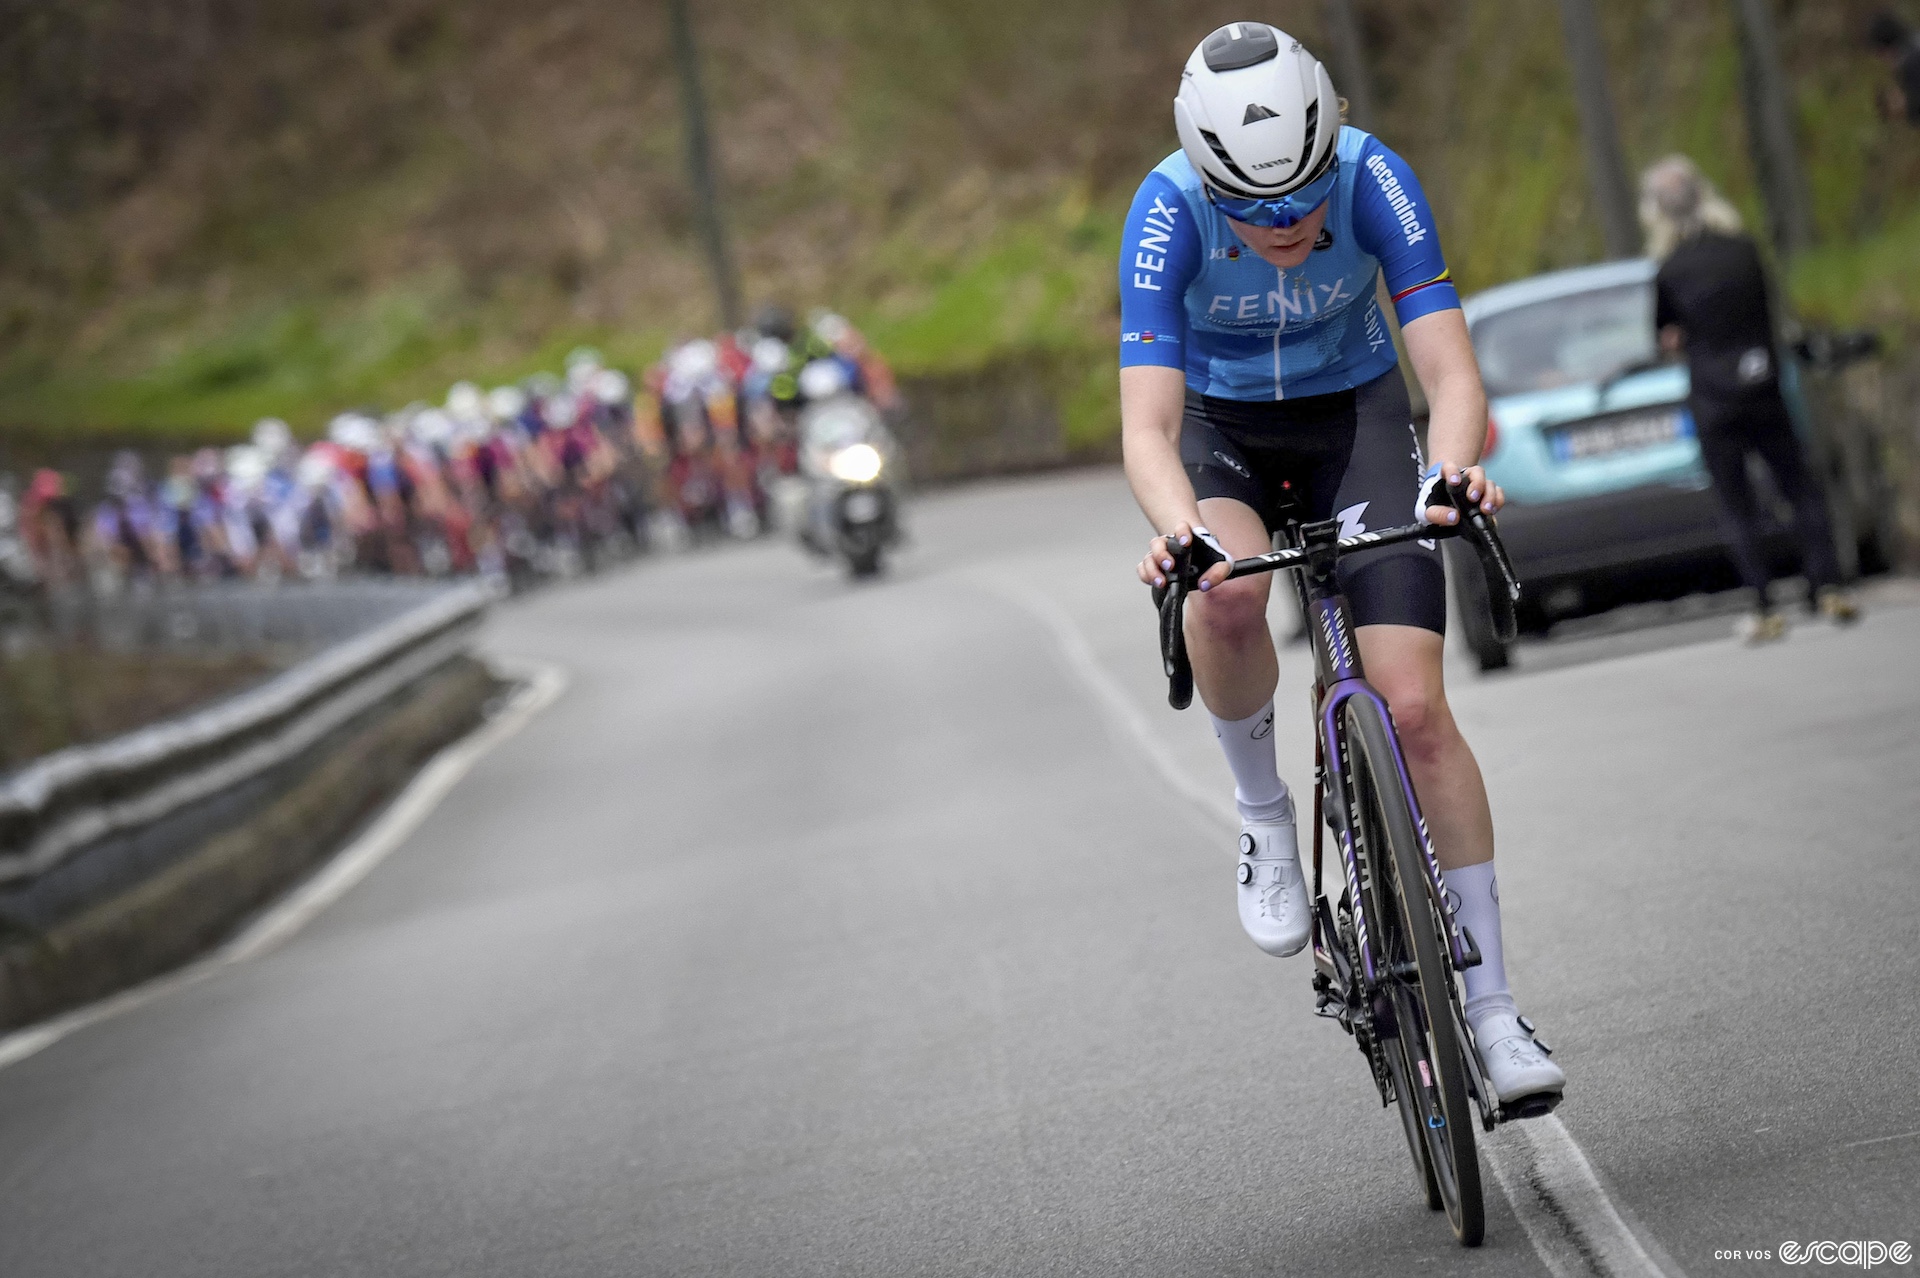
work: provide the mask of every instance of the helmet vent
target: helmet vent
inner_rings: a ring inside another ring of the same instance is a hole
[[[1279,44],[1270,27],[1262,23],[1235,23],[1218,29],[1202,43],[1202,57],[1208,69],[1217,73],[1256,65],[1276,57],[1279,52]]]
[[[1207,130],[1200,130],[1200,135],[1222,166],[1248,188],[1258,185],[1243,172],[1233,160],[1215,133]],[[1214,184],[1227,194],[1236,198],[1261,198],[1251,190],[1229,188],[1227,184],[1214,180]]]
[[[1278,113],[1257,103],[1252,103],[1247,106],[1243,120],[1243,126],[1264,120],[1278,118]]]

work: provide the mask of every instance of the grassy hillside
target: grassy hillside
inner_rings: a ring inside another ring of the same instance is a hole
[[[312,430],[340,406],[438,394],[455,375],[507,377],[547,364],[582,339],[634,361],[715,320],[682,177],[677,89],[667,56],[664,5],[587,0],[528,7],[497,0],[292,0],[271,7],[221,0],[0,0],[0,426],[17,432],[234,431],[270,411]],[[1180,60],[1206,30],[1248,9],[1218,0],[1058,0],[1052,5],[926,0],[695,0],[733,233],[750,296],[835,304],[857,317],[905,373],[959,375],[1041,357],[1075,438],[1111,432],[1112,275],[1120,215],[1142,172],[1173,146],[1167,106]],[[1361,0],[1382,98],[1378,132],[1416,164],[1436,205],[1454,273],[1468,289],[1598,255],[1555,7],[1544,0]],[[1781,10],[1823,244],[1791,276],[1801,307],[1824,319],[1907,325],[1920,296],[1920,136],[1879,123],[1871,104],[1882,70],[1856,47],[1873,0],[1790,0]],[[1611,0],[1603,7],[1630,161],[1686,149],[1757,214],[1741,119],[1731,6],[1718,0]],[[1321,38],[1318,0],[1284,0],[1256,10],[1313,43]]]

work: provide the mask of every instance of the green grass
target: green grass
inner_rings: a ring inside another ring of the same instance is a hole
[[[440,400],[450,382],[465,377],[493,384],[560,367],[568,350],[592,344],[631,367],[652,359],[664,344],[664,333],[561,323],[541,326],[532,335],[513,335],[515,319],[504,302],[479,307],[462,301],[452,281],[428,277],[360,299],[319,302],[294,298],[258,303],[221,330],[166,344],[146,367],[122,376],[61,370],[49,376],[19,376],[0,381],[0,421],[31,422],[39,432],[188,441],[240,437],[261,416],[283,416],[304,434],[317,434],[332,415],[352,406],[393,407],[413,399]]]
[[[280,134],[234,134],[255,151],[165,273],[68,290],[0,282],[0,430],[195,440],[235,436],[267,414],[312,434],[340,409],[438,398],[460,376],[491,383],[558,366],[570,346],[593,343],[630,368],[649,362],[672,336],[704,327],[711,309],[678,176],[679,140],[670,96],[564,99],[581,119],[640,121],[626,132],[595,125],[592,164],[573,168],[536,111],[443,111],[413,62],[375,74],[394,155],[346,176],[326,158],[282,154]],[[731,213],[750,298],[832,303],[854,318],[902,374],[950,377],[997,369],[1043,376],[1072,444],[1097,446],[1117,429],[1115,263],[1124,208],[1152,137],[1166,133],[1162,53],[1133,52],[1140,36],[1166,26],[1159,11],[1076,0],[1038,14],[1001,0],[968,6],[876,0],[817,0],[794,7],[740,7],[738,20],[788,13],[793,83],[716,56],[711,95],[735,154]],[[1468,291],[1599,254],[1558,19],[1546,9],[1473,0],[1453,8],[1442,40],[1410,24],[1426,11],[1409,2],[1380,55],[1390,67],[1381,132],[1427,177],[1454,276]],[[1920,231],[1909,142],[1873,117],[1877,71],[1833,32],[1798,72],[1800,118],[1822,246],[1791,266],[1787,290],[1801,312],[1818,323],[1913,330],[1920,305]],[[1730,9],[1638,0],[1605,8],[1624,141],[1634,164],[1674,149],[1692,153],[1757,224],[1761,213],[1746,152]],[[598,226],[602,249],[578,249],[580,269],[620,283],[618,296],[566,290],[555,270],[577,226]],[[525,182],[579,190],[581,217],[556,219]],[[739,171],[796,150],[801,160],[757,186]],[[1030,122],[1066,112],[1077,131],[1037,142]],[[287,139],[332,137],[317,107]],[[1831,25],[1809,6],[1793,29],[1817,35]],[[746,107],[786,100],[776,126]],[[632,68],[583,60],[625,86]],[[718,22],[713,48],[749,34]],[[491,218],[451,216],[481,206]]]
[[[279,300],[257,304],[225,330],[172,342],[149,367],[125,376],[22,378],[0,383],[0,420],[27,420],[67,434],[140,435],[181,442],[238,437],[260,416],[285,416],[303,433],[317,432],[332,414],[353,405],[393,406],[415,398],[438,400],[459,376],[493,383],[560,366],[569,348],[590,343],[633,368],[651,361],[666,344],[668,331],[557,324],[518,338],[499,336],[514,325],[502,301],[479,306],[462,300],[455,280],[427,278],[356,301]],[[956,259],[918,253],[911,236],[898,237],[875,250],[875,268],[891,282],[884,298],[849,311],[902,375],[948,375],[1038,356],[1061,371],[1054,388],[1070,447],[1095,448],[1117,430],[1117,393],[1111,359],[1114,323],[1114,266],[1123,209],[1070,190],[1053,205],[1004,222],[984,245]],[[1792,264],[1788,287],[1796,309],[1812,323],[1885,329],[1910,324],[1920,289],[1920,209],[1863,242],[1821,246]],[[1508,212],[1475,248],[1482,251],[1540,210],[1551,180],[1526,181],[1523,173],[1502,205]],[[166,324],[163,314],[128,319],[142,327]]]
[[[1789,289],[1797,311],[1809,321],[1846,327],[1909,329],[1914,325],[1920,300],[1920,209],[1914,209],[1876,234],[1855,243],[1818,246],[1793,262],[1789,274]]]
[[[852,312],[872,340],[904,374],[947,373],[977,368],[1013,354],[1087,349],[1111,342],[1117,293],[1115,281],[1123,209],[1092,207],[1081,193],[1070,191],[1052,208],[1004,223],[984,245],[954,261],[922,255],[909,235],[882,246],[875,255],[878,266],[899,281],[880,303]]]

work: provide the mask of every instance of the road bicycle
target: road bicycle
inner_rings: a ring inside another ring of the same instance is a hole
[[[1397,1105],[1417,1177],[1430,1209],[1443,1209],[1461,1244],[1475,1247],[1484,1237],[1484,1207],[1473,1125],[1476,1116],[1489,1132],[1501,1121],[1544,1115],[1558,1103],[1558,1095],[1531,1096],[1503,1109],[1482,1073],[1453,975],[1482,961],[1471,933],[1455,919],[1386,700],[1365,681],[1348,603],[1334,581],[1340,558],[1409,542],[1463,537],[1478,557],[1496,632],[1511,642],[1520,589],[1494,525],[1456,484],[1447,492],[1461,519],[1453,525],[1412,525],[1340,538],[1338,520],[1303,522],[1298,506],[1282,525],[1280,550],[1233,561],[1229,579],[1276,571],[1290,571],[1313,646],[1316,747],[1311,900],[1315,1014],[1338,1021],[1365,1055],[1384,1105]],[[1188,547],[1169,546],[1175,567],[1154,594],[1170,703],[1178,710],[1190,705],[1194,688],[1183,629],[1184,603],[1199,577],[1220,558],[1197,539]],[[1323,836],[1330,831],[1337,844],[1342,872],[1338,902],[1330,904],[1322,884]]]

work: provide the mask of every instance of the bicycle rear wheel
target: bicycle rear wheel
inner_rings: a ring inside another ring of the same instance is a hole
[[[1407,1054],[1400,1050],[1396,1039],[1384,1052],[1389,1073],[1392,1079],[1404,1133],[1416,1171],[1416,1178],[1429,1210],[1441,1211],[1445,1204],[1432,1160],[1427,1148],[1424,1120],[1419,1107],[1407,1100],[1414,1095],[1415,1068],[1408,1063]]]
[[[1371,698],[1353,697],[1343,709],[1356,818],[1370,877],[1368,910],[1375,960],[1396,1024],[1396,1035],[1382,1046],[1399,1056],[1400,1067],[1392,1070],[1404,1125],[1423,1134],[1429,1169],[1455,1236],[1464,1245],[1477,1247],[1484,1238],[1484,1209],[1463,1049],[1453,1018],[1451,968],[1426,877],[1423,853],[1384,714]]]

